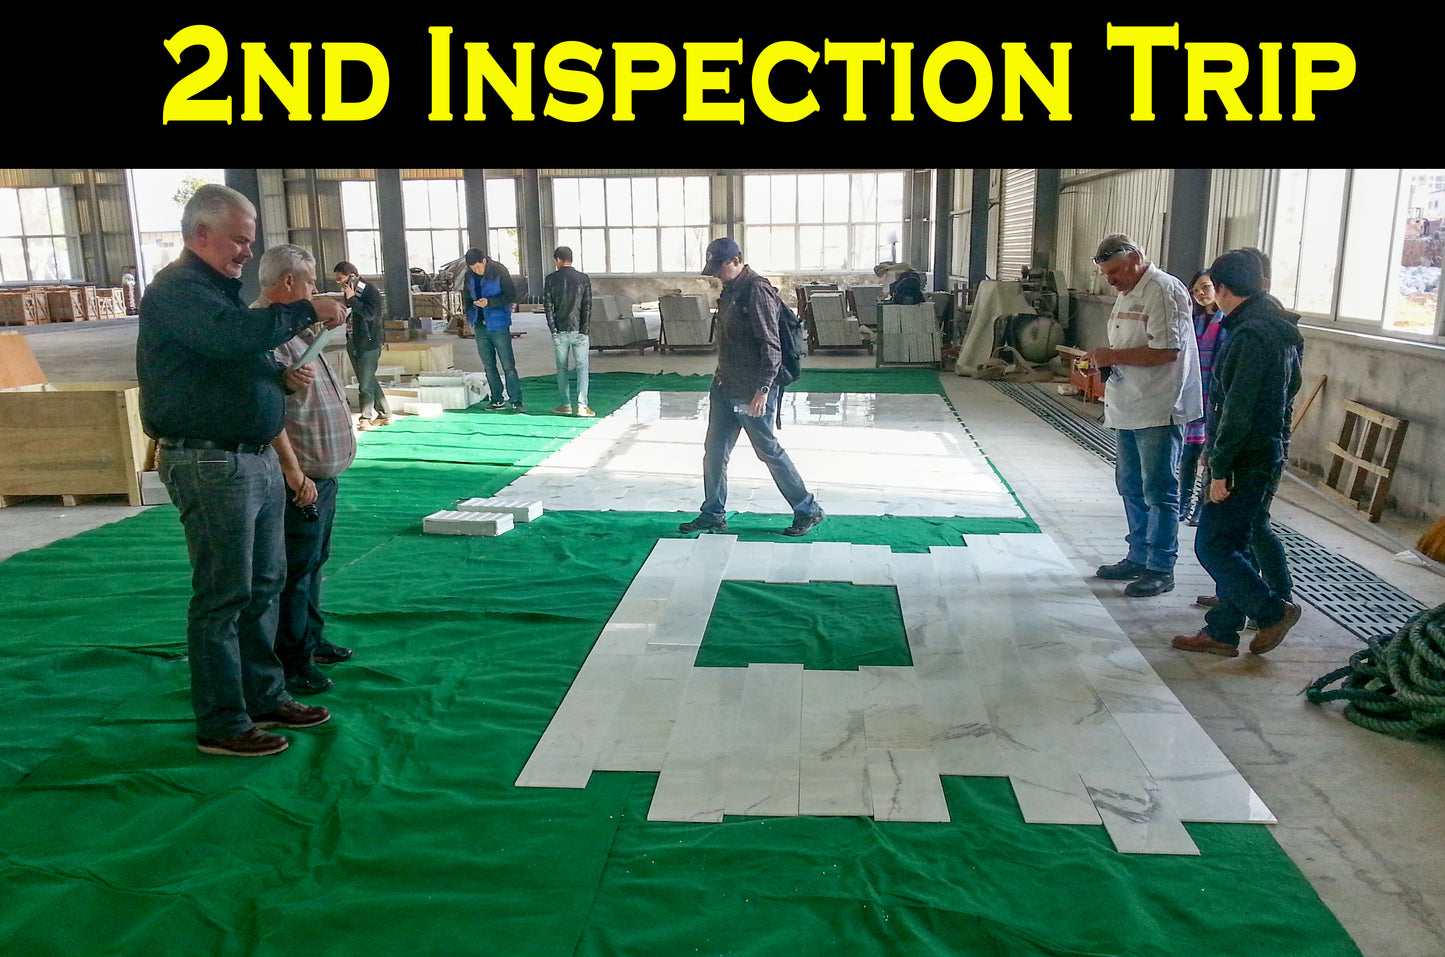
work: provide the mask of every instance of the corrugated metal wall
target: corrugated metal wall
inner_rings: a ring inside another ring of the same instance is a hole
[[[997,278],[1004,280],[1017,280],[1023,271],[1032,264],[1032,253],[1037,177],[1037,169],[1004,169],[1001,184],[1001,198],[998,265]]]
[[[1172,169],[1089,170],[1081,169],[1062,169],[1057,264],[1065,270],[1070,287],[1082,291],[1101,291],[1104,287],[1091,258],[1101,238],[1112,233],[1126,233],[1152,257],[1157,256],[1162,247],[1172,184]]]
[[[1212,169],[1211,174],[1211,198],[1206,245],[1209,260],[1227,250],[1249,246],[1264,248],[1264,199],[1273,171],[1262,169]]]

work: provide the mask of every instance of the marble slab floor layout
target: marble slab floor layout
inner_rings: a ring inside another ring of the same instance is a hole
[[[1119,852],[1198,855],[1182,821],[1274,823],[1274,816],[1134,647],[1047,534],[966,535],[962,544],[913,554],[846,542],[740,542],[729,534],[659,540],[610,618],[517,780],[518,787],[585,788],[593,770],[658,773],[649,819],[718,823],[726,816],[869,816],[882,821],[948,822],[942,775],[1008,777],[1026,822],[1103,826]],[[965,505],[981,501],[984,516],[1006,513],[991,487],[1019,508],[940,396],[830,395],[825,402],[799,393],[797,409],[822,408],[812,432],[802,420],[784,431],[785,444],[828,456],[892,459],[890,474],[907,476],[905,487],[879,478],[870,486],[832,460],[826,474],[850,475],[855,514],[980,514]],[[910,665],[815,671],[800,664],[754,663],[744,667],[699,667],[696,662],[719,589],[727,580],[773,583],[839,582],[896,589]],[[649,509],[696,507],[658,504],[666,484],[649,478],[675,476],[696,503],[704,395],[646,393],[549,459],[555,477],[637,475]],[[508,488],[508,496],[542,498],[548,508],[645,507],[564,500],[548,494],[534,471]],[[674,441],[665,429],[669,402],[686,428]],[[898,463],[911,453],[944,461]],[[734,468],[752,457],[744,446],[733,459]],[[900,503],[923,511],[894,511]]]

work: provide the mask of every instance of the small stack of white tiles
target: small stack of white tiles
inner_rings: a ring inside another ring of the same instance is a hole
[[[466,408],[485,397],[467,384],[462,371],[438,373],[420,373],[417,378],[417,397],[419,402],[440,404],[442,408],[452,410]]]
[[[484,498],[474,497],[458,501],[455,509],[464,512],[500,513],[509,514],[516,523],[527,523],[543,515],[543,507],[541,501],[527,501],[494,497]]]
[[[883,304],[880,308],[879,363],[938,363],[941,359],[941,339],[936,314],[932,302],[912,305]]]
[[[584,788],[593,770],[659,773],[648,819],[717,823],[726,815],[855,815],[890,821],[949,821],[940,775],[1008,776],[1026,822],[1104,826],[1120,853],[1199,854],[1182,821],[1274,823],[1273,815],[1128,640],[1048,536],[1035,534],[967,536],[964,545],[902,555],[878,544],[742,542],[724,535],[660,540],[615,610],[516,782],[517,786]],[[807,671],[802,664],[754,663],[745,668],[695,668],[717,591],[726,579],[782,583],[836,581],[897,588],[911,667],[860,666],[856,671]]]
[[[425,517],[423,525],[424,533],[434,534],[496,537],[514,528],[514,517],[508,513],[452,510],[442,510]]]

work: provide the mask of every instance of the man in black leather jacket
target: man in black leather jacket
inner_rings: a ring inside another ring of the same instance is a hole
[[[333,272],[350,312],[348,327],[347,352],[357,378],[359,406],[359,428],[389,423],[389,410],[383,390],[375,378],[384,344],[384,306],[380,290],[360,278],[357,267],[348,261],[341,261],[335,265]]]
[[[569,355],[577,374],[577,400],[574,414],[589,418],[595,414],[588,406],[589,373],[588,358],[590,343],[588,332],[591,312],[592,296],[589,276],[572,267],[573,253],[570,247],[560,246],[553,251],[557,270],[545,277],[543,295],[547,324],[553,340],[560,404],[552,411],[556,414],[569,415],[574,413],[568,371]]]

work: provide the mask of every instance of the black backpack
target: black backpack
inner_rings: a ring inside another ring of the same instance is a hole
[[[781,347],[781,361],[779,373],[775,382],[779,389],[796,381],[801,377],[803,360],[807,354],[807,335],[802,322],[794,311],[779,296],[779,335]]]

